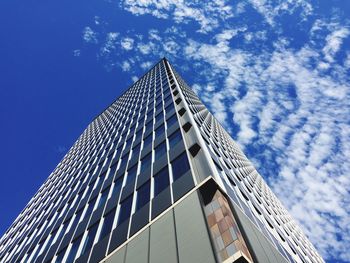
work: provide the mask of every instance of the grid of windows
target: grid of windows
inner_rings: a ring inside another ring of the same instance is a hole
[[[135,202],[135,210],[140,209],[166,185],[169,185],[169,176],[162,178],[156,176],[152,177],[144,175],[151,172],[153,150],[156,160],[167,154],[167,145],[165,141],[152,150],[153,140],[164,135],[169,136],[166,127],[170,127],[177,120],[169,83],[173,81],[173,76],[162,60],[137,82],[91,123],[70,150],[2,238],[0,244],[0,258],[7,262],[11,262],[26,256],[34,261],[40,257],[43,262],[55,256],[57,263],[64,259],[67,263],[86,253],[93,247],[95,236],[99,235],[99,241],[117,226],[129,218],[133,211],[133,202]],[[94,215],[109,206],[114,202],[117,207],[119,201],[119,208],[100,217],[104,219],[90,226],[89,222],[94,219]],[[127,197],[120,198],[128,192],[127,185],[134,185],[138,176],[145,177],[137,188],[135,201],[132,193]],[[70,236],[71,244],[60,248],[61,242],[66,236]],[[57,242],[57,254],[53,256],[47,252]],[[151,191],[151,184],[157,185],[157,190]],[[29,242],[35,238],[41,242],[36,244]],[[75,230],[84,229],[85,225],[85,235]],[[140,175],[138,175],[137,168],[140,161]],[[46,234],[45,228],[51,229],[50,234]],[[82,244],[79,255],[77,255],[79,244]],[[153,135],[153,125],[157,125]],[[113,225],[114,217],[118,222]],[[62,220],[66,223],[60,226]],[[37,228],[39,231],[30,231]]]
[[[311,244],[305,237],[256,171],[228,134],[209,112],[194,93],[171,67],[166,60],[161,60],[92,122],[86,129],[0,240],[0,262],[16,262],[22,259],[28,262],[44,262],[54,260],[58,262],[70,262],[89,254],[94,246],[108,236],[111,245],[113,235],[107,235],[119,229],[124,222],[129,222],[129,228],[132,228],[133,215],[151,202],[152,209],[156,209],[158,203],[154,200],[163,195],[171,201],[168,205],[174,202],[175,191],[174,184],[191,170],[185,142],[181,145],[183,133],[179,122],[186,110],[181,105],[187,103],[200,132],[219,169],[219,173],[231,188],[233,197],[242,200],[238,203],[243,209],[271,240],[275,237],[265,230],[265,226],[285,226],[278,234],[283,240],[290,240],[290,235],[304,245],[296,247],[294,240],[287,244],[298,254],[302,248],[303,257],[313,259],[318,257]],[[153,211],[149,210],[146,216],[148,222],[149,215],[153,219]],[[284,247],[278,247],[283,253],[288,254]],[[267,218],[263,223],[259,221],[262,217]]]

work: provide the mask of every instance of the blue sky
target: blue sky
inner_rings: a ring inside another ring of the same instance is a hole
[[[206,3],[201,1],[105,0],[71,1],[35,0],[3,0],[0,4],[0,30],[2,38],[0,44],[0,118],[2,125],[1,134],[0,234],[6,230],[91,120],[148,69],[165,55],[183,77],[231,134],[300,225],[327,262],[350,262],[350,126],[350,1],[311,1],[297,0],[273,1],[263,0],[233,1],[217,0]]]

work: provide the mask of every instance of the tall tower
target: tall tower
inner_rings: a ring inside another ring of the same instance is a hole
[[[173,262],[188,263],[275,262],[324,262],[315,249],[234,141],[176,72],[166,59],[162,59],[90,124],[27,205],[0,240],[0,262],[59,262],[154,263]]]

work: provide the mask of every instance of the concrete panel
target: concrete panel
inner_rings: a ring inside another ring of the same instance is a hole
[[[149,240],[149,228],[148,228],[127,244],[126,258],[125,263],[148,263]]]
[[[204,180],[209,176],[214,174],[210,166],[204,153],[203,149],[201,149],[195,157],[190,156],[190,160],[192,164],[192,166],[195,172],[194,174],[198,183],[202,182]]]
[[[118,251],[111,256],[111,257],[104,261],[104,263],[124,263],[126,248],[126,246],[123,247]]]
[[[247,242],[250,246],[249,250],[256,256],[257,262],[266,263],[266,262],[270,263],[286,263],[288,262],[270,242],[239,208],[237,205],[233,204],[234,212],[235,212],[235,216],[240,223],[243,229],[241,229],[246,235]]]
[[[282,261],[278,261],[275,255],[274,251],[278,252],[277,251],[266,239],[255,226],[251,226],[254,231],[256,236],[264,250],[268,258],[271,263],[275,263],[284,262]],[[249,223],[252,225],[252,224],[250,221]]]
[[[191,263],[193,262],[210,263],[216,262],[213,250],[210,241],[210,237],[209,235],[197,192],[194,192],[174,208],[175,212],[175,220],[179,259],[179,263]]]
[[[170,210],[158,220],[151,225],[150,230],[151,228],[150,237],[150,263],[165,263],[163,262],[172,263],[178,263],[177,256],[176,240],[174,223],[173,210]]]

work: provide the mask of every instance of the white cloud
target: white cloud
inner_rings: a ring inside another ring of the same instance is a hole
[[[238,2],[236,6],[235,11],[237,15],[241,14],[245,12],[245,8],[247,3],[245,2]]]
[[[172,41],[167,41],[163,44],[163,48],[164,50],[167,54],[176,55],[176,54],[179,50],[180,48],[179,46],[175,41],[171,40]]]
[[[350,68],[350,52],[347,52],[346,58],[345,58],[344,62],[344,66],[347,70],[348,69]]]
[[[81,50],[79,49],[75,49],[77,50],[73,50],[73,56],[77,57],[80,56],[81,52]]]
[[[159,35],[159,31],[155,29],[150,29],[148,33],[150,39],[156,40],[160,41],[161,39],[161,37]]]
[[[86,43],[90,43],[97,44],[98,42],[97,37],[97,33],[92,30],[89,26],[88,26],[84,28],[83,33],[83,38]]]
[[[266,22],[272,26],[275,26],[275,18],[280,15],[284,13],[291,14],[300,10],[301,10],[301,17],[304,21],[308,16],[312,14],[313,8],[311,4],[307,1],[303,0],[280,0],[276,1],[266,0],[249,0],[250,4],[265,18]]]
[[[95,16],[94,19],[95,24],[98,25],[100,24],[100,17],[99,16]]]
[[[146,55],[150,53],[151,53],[152,49],[152,43],[144,44],[146,43],[139,43],[137,46],[139,50],[142,54]]]
[[[185,38],[187,36],[186,31],[181,30],[180,27],[176,26],[172,26],[168,28],[163,32],[166,34],[172,34],[173,36],[177,36],[183,38]]]
[[[253,34],[250,32],[249,32],[245,34],[244,37],[247,42],[250,42],[253,38]]]
[[[332,62],[334,61],[334,58],[335,54],[339,51],[341,44],[342,46],[343,39],[344,39],[350,35],[350,30],[347,28],[343,27],[336,30],[327,36],[326,40],[326,44],[324,48],[323,47],[323,52],[327,61]]]
[[[123,71],[129,71],[131,68],[131,66],[129,62],[127,61],[123,61],[122,65],[121,66]]]
[[[136,15],[150,14],[158,18],[165,19],[172,19],[177,23],[187,23],[190,21],[196,21],[200,26],[199,32],[206,33],[211,31],[218,26],[220,21],[224,21],[233,15],[232,9],[226,0],[219,0],[207,2],[191,2],[168,0],[157,1],[155,0],[126,0],[121,4],[126,10]]]
[[[121,42],[121,47],[126,50],[129,51],[133,49],[134,41],[135,40],[129,37],[126,37],[122,39]]]
[[[107,32],[106,40],[104,44],[101,48],[100,52],[102,55],[106,55],[110,53],[114,50],[116,49],[116,40],[119,35],[119,33],[115,32],[109,32],[108,34]]]
[[[225,42],[227,45],[226,41],[230,40],[231,39],[235,36],[240,32],[242,32],[246,31],[246,28],[240,28],[236,29],[226,29],[224,30],[220,33],[216,35],[215,34],[215,38],[218,43]]]
[[[144,70],[149,70],[151,68],[152,64],[152,62],[149,61],[141,63],[141,68]]]

